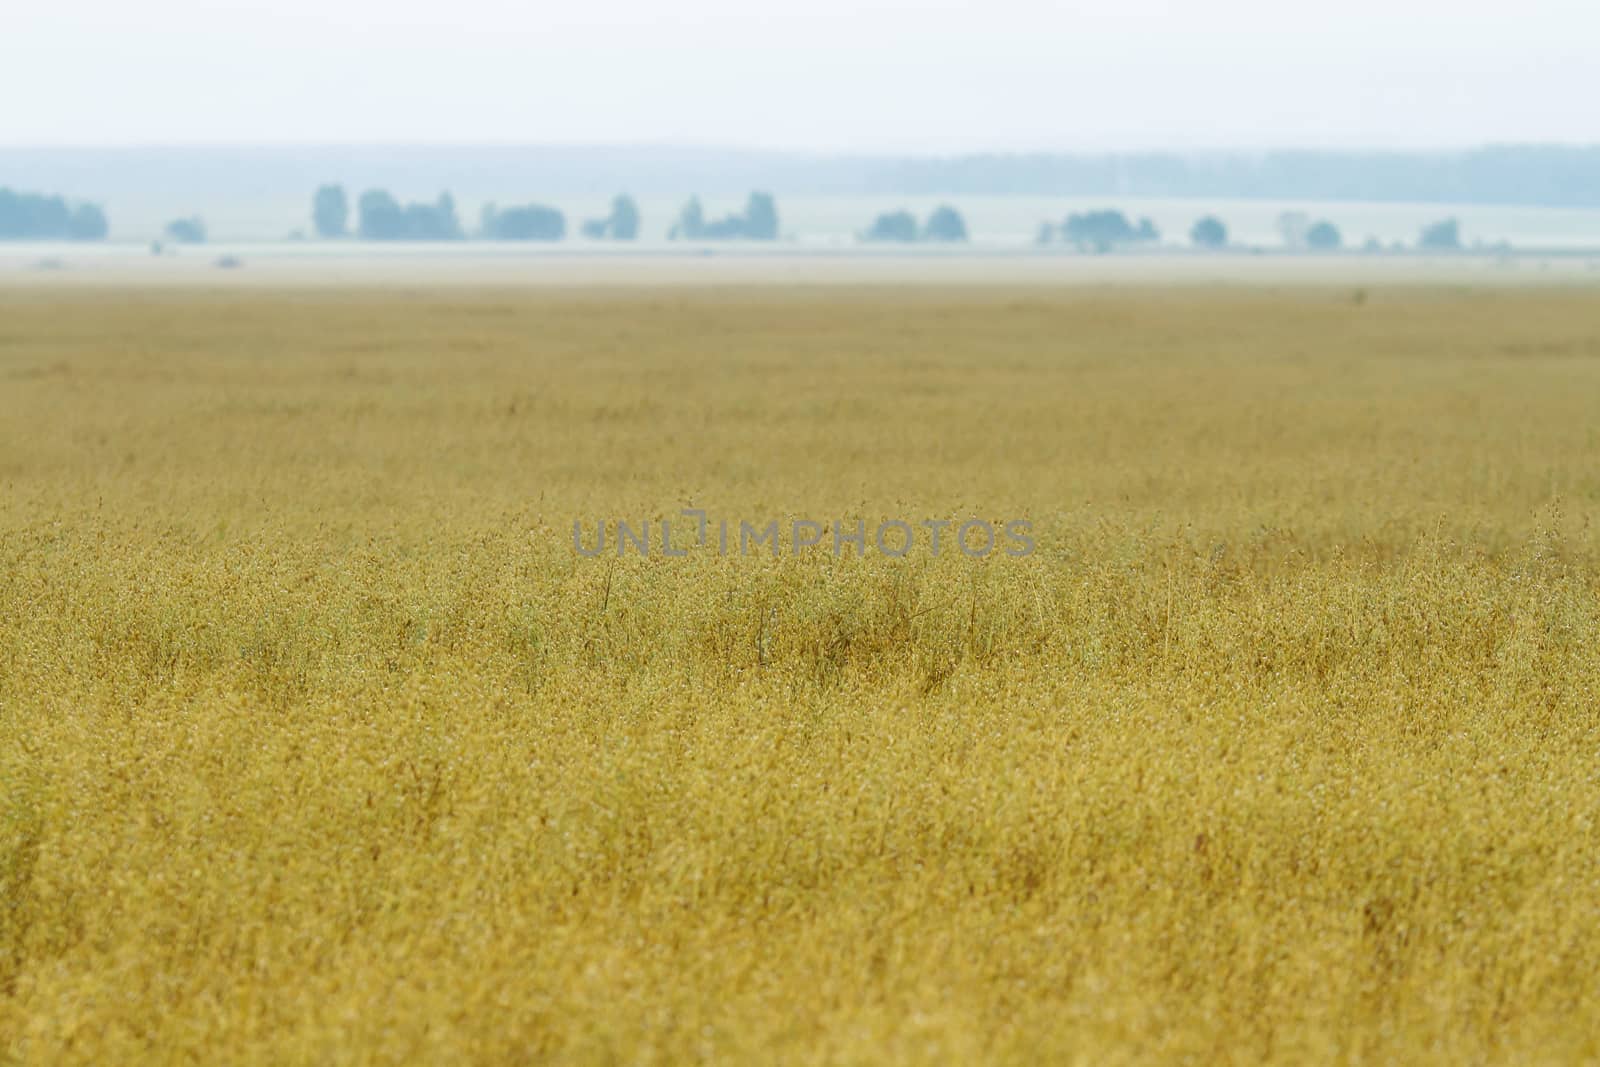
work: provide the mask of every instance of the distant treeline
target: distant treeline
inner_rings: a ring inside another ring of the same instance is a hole
[[[109,229],[105,214],[98,206],[86,203],[70,204],[62,197],[19,192],[0,187],[0,239],[96,241],[105,239]]]
[[[435,201],[403,203],[386,190],[374,189],[364,192],[357,203],[355,225],[351,225],[350,201],[344,188],[336,184],[321,185],[312,198],[312,219],[314,231],[320,238],[339,239],[353,236],[368,241],[462,241],[469,236],[459,218],[453,196],[445,191]],[[567,235],[565,215],[556,208],[535,204],[502,208],[493,203],[483,206],[477,237],[492,240],[560,241]],[[623,227],[614,225],[618,215],[637,214],[630,198],[618,197],[611,218],[586,225],[586,231],[622,235]]]
[[[750,194],[744,212],[719,219],[706,220],[698,197],[691,198],[684,206],[677,221],[668,233],[669,240],[721,240],[726,239],[775,240],[778,235],[778,217],[775,200],[770,194],[757,191]]]
[[[352,228],[349,198],[341,185],[320,186],[313,197],[312,214],[316,234],[328,240],[353,236],[369,241],[461,241],[469,236],[458,217],[454,198],[447,192],[430,202],[402,203],[384,189],[368,190],[359,199]],[[1108,208],[1072,214],[1040,224],[1035,243],[1041,246],[1064,246],[1080,252],[1101,253],[1161,245],[1162,233],[1148,216],[1132,220],[1120,211]],[[689,198],[668,233],[668,240],[776,240],[780,234],[776,198],[760,190],[749,193],[743,212],[707,219],[699,197]],[[941,204],[921,222],[908,210],[884,212],[856,236],[862,243],[964,243],[970,239],[966,219],[953,205]],[[485,240],[556,242],[568,237],[567,221],[561,210],[537,203],[502,208],[492,203],[484,206],[474,237]],[[1344,246],[1344,235],[1331,221],[1314,219],[1302,212],[1285,212],[1276,224],[1284,249],[1334,252]],[[583,221],[580,232],[587,239],[632,241],[640,234],[641,216],[636,202],[628,195],[616,196],[608,216]],[[1230,248],[1229,230],[1222,219],[1210,215],[1197,220],[1188,233],[1190,244],[1203,251]],[[1424,227],[1416,246],[1425,251],[1448,251],[1462,248],[1458,221],[1448,218]],[[204,226],[197,220],[175,222],[167,232],[176,240],[204,240]],[[1380,246],[1369,240],[1365,251],[1391,251]]]
[[[1448,202],[1600,207],[1600,147],[1495,146],[1453,153],[1301,151],[1196,154],[1154,153],[1106,155],[996,154],[924,159],[865,159],[833,162],[836,177],[827,190],[859,194],[1099,196],[1305,200],[1312,201]]]
[[[1072,214],[1060,223],[1048,221],[1040,225],[1036,239],[1038,245],[1067,245],[1084,252],[1104,253],[1144,245],[1159,245],[1161,232],[1149,218],[1140,218],[1136,224],[1120,211],[1107,209]],[[1290,211],[1279,216],[1276,227],[1282,246],[1290,250],[1322,252],[1336,251],[1344,247],[1344,235],[1332,221],[1314,219],[1304,212]],[[1460,251],[1463,247],[1458,219],[1448,218],[1423,226],[1415,247],[1428,252]],[[1221,218],[1209,215],[1196,221],[1188,232],[1191,245],[1203,250],[1221,250],[1229,247],[1229,230]],[[1367,252],[1393,251],[1401,247],[1397,244],[1384,249],[1374,238],[1362,247]]]
[[[894,242],[903,243],[926,242],[958,243],[968,241],[967,225],[963,217],[954,207],[942,205],[931,212],[925,223],[919,225],[914,215],[904,210],[880,214],[870,228],[857,235],[864,242]]]
[[[318,188],[312,202],[313,229],[320,238],[335,239],[353,236],[372,241],[443,241],[464,239],[469,235],[459,221],[453,197],[446,191],[433,202],[402,203],[386,190],[376,189],[363,193],[357,204],[355,225],[352,230],[349,199],[342,185],[330,184]],[[698,198],[690,198],[669,235],[671,239],[707,240],[728,239],[775,240],[778,234],[778,217],[775,199],[767,192],[752,192],[743,213],[707,221]],[[531,204],[502,208],[492,202],[483,208],[476,237],[487,240],[530,241],[562,241],[568,234],[564,212],[543,204]],[[583,221],[580,233],[589,240],[633,241],[638,238],[641,222],[640,210],[631,195],[617,195],[607,216]]]
[[[635,196],[659,197],[693,189],[706,198],[743,197],[750,189],[782,189],[786,196],[941,197],[994,195],[1413,202],[1600,207],[1600,146],[1495,146],[1459,151],[1382,151],[1150,152],[1115,154],[1024,153],[918,157],[877,154],[836,155],[660,146],[588,146],[471,145],[433,146],[322,145],[236,147],[0,148],[0,182],[102,197],[223,202],[296,195],[333,175],[360,175],[422,189],[444,189],[469,172],[480,188],[536,188],[546,197],[569,200],[625,187]]]
[[[384,189],[371,189],[360,195],[352,225],[350,200],[343,186],[327,183],[316,190],[311,204],[315,234],[328,240],[354,236],[369,241],[456,241],[470,236],[459,219],[454,199],[447,191],[432,202],[402,202]],[[106,216],[97,205],[0,187],[0,239],[93,241],[106,238],[109,229]],[[1132,221],[1121,212],[1108,207],[1041,223],[1035,244],[1068,246],[1078,251],[1102,253],[1141,246],[1160,247],[1162,234],[1149,217]],[[769,192],[751,191],[743,211],[708,220],[698,196],[688,199],[668,234],[669,240],[777,240],[780,230],[777,202]],[[943,203],[921,222],[908,210],[884,212],[856,236],[863,243],[967,242],[969,226],[957,208]],[[485,240],[556,242],[568,235],[566,216],[556,208],[534,203],[504,207],[491,203],[483,207],[478,228],[470,235]],[[1332,221],[1313,219],[1304,212],[1285,212],[1276,226],[1284,248],[1330,252],[1344,247],[1344,235]],[[633,241],[640,235],[641,217],[637,203],[626,194],[614,197],[608,216],[582,221],[581,234],[589,240]],[[1463,248],[1459,223],[1451,217],[1424,226],[1415,245],[1420,251],[1447,252]],[[1196,221],[1188,233],[1190,243],[1201,250],[1230,248],[1228,227],[1219,217],[1207,216]],[[176,244],[203,244],[209,235],[204,220],[197,216],[169,221],[163,237]],[[1370,237],[1363,248],[1370,252],[1401,249],[1398,241],[1386,248]]]
[[[1082,249],[1104,252],[1120,246],[1160,242],[1160,232],[1150,219],[1142,217],[1135,226],[1119,211],[1103,210],[1069,215],[1060,225],[1048,222],[1041,225],[1037,239],[1038,244],[1067,243]]]

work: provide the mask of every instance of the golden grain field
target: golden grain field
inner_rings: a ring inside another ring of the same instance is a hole
[[[123,1064],[1573,1062],[1600,1058],[1600,298],[1594,290],[753,289],[715,291],[0,291],[0,1062]],[[768,554],[578,555],[572,522],[670,520],[686,507],[737,520],[1030,519],[1038,547],[1032,556]]]

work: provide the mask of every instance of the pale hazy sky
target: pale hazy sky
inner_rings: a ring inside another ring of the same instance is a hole
[[[986,3],[939,0],[591,0],[556,4],[509,0],[5,0],[0,23],[0,144],[347,142],[671,143],[861,151],[1070,150],[1295,146],[1454,146],[1496,141],[1600,142],[1600,0],[1118,0],[990,0]]]

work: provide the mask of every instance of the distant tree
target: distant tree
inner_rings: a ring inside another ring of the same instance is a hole
[[[107,219],[103,212],[98,206],[91,204],[81,204],[73,209],[67,228],[67,239],[77,241],[96,241],[105,239],[109,231]]]
[[[1054,223],[1048,221],[1041,223],[1036,233],[1035,244],[1043,246],[1053,244],[1057,238],[1057,227]]]
[[[91,204],[70,205],[61,197],[16,192],[8,188],[0,188],[0,239],[93,241],[104,239],[109,231],[106,217],[100,208]]]
[[[774,198],[770,193],[756,191],[751,193],[748,199],[743,219],[743,236],[749,239],[770,241],[777,239],[779,232],[779,220]]]
[[[445,191],[431,207],[421,203],[407,205],[406,214],[412,240],[462,240],[465,234],[457,216],[455,203],[452,195]]]
[[[316,232],[321,238],[334,239],[345,237],[348,233],[349,203],[344,189],[341,185],[330,184],[319,187],[314,196],[313,207],[313,221]]]
[[[640,231],[641,217],[637,204],[631,196],[624,194],[614,197],[610,221],[610,236],[616,240],[629,241],[636,240]]]
[[[778,217],[775,202],[770,194],[762,192],[751,192],[745,212],[710,221],[705,219],[699,199],[693,196],[685,205],[668,235],[670,240],[719,240],[745,238],[759,240],[774,240],[778,235]]]
[[[404,210],[391,194],[383,190],[368,190],[360,199],[358,206],[358,232],[362,239],[375,241],[404,239],[405,234],[405,217]]]
[[[448,193],[441,194],[435,204],[415,203],[402,205],[385,190],[370,190],[362,195],[358,205],[358,232],[363,239],[377,241],[413,240],[418,241],[457,240],[464,236],[456,212],[454,200]]]
[[[1428,250],[1443,251],[1460,250],[1462,245],[1458,220],[1451,218],[1433,223],[1423,228],[1418,243],[1420,248]]]
[[[1142,240],[1141,231],[1133,226],[1120,211],[1110,210],[1071,214],[1062,224],[1061,231],[1064,240],[1079,247],[1104,253],[1119,246]]]
[[[967,242],[968,232],[963,216],[950,205],[941,205],[931,213],[923,229],[923,238],[928,241],[949,242]]]
[[[691,197],[681,210],[678,220],[669,230],[669,240],[683,239],[688,240],[700,239],[704,236],[705,226],[703,208],[698,197]]]
[[[1150,243],[1160,242],[1160,231],[1149,217],[1141,217],[1139,221],[1135,235],[1135,240],[1139,242]]]
[[[198,217],[178,219],[168,223],[164,231],[167,238],[176,243],[187,244],[204,244],[207,239],[207,231],[203,220]]]
[[[919,228],[917,220],[911,212],[902,210],[880,214],[869,229],[863,232],[860,236],[863,241],[874,242],[897,242],[910,243],[919,240]]]
[[[563,213],[556,209],[541,205],[533,204],[500,211],[492,203],[483,209],[481,236],[492,240],[524,240],[559,241],[565,237],[566,223]]]
[[[1319,251],[1328,251],[1340,248],[1342,244],[1342,233],[1331,223],[1324,220],[1316,223],[1306,231],[1304,240],[1306,247]]]
[[[1292,249],[1304,248],[1307,243],[1307,237],[1311,224],[1309,217],[1304,212],[1293,211],[1281,213],[1277,220],[1277,228],[1285,246]]]
[[[640,214],[633,198],[624,194],[614,198],[608,218],[584,221],[582,231],[585,237],[595,239],[633,240],[637,238],[640,225]]]
[[[1215,216],[1206,216],[1195,223],[1190,232],[1190,238],[1193,244],[1201,248],[1216,249],[1225,247],[1228,242],[1228,232],[1224,223]]]

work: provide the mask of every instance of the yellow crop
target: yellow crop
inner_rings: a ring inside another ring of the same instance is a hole
[[[1600,1058],[1600,318],[1593,290],[941,290],[740,289],[735,291],[0,292],[0,1063],[679,1063],[1560,1062]],[[736,521],[1031,520],[1039,550],[1025,558],[909,553],[579,557],[572,522],[676,520],[685,507]]]

